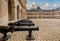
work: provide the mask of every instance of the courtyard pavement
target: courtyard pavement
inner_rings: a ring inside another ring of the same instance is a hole
[[[7,41],[60,41],[60,19],[30,19],[36,24],[34,25],[39,27],[39,31],[33,31],[32,35],[33,34],[35,38],[35,40],[26,40],[26,35],[29,33],[26,31],[21,31],[12,33],[8,33],[8,35],[11,35],[11,39],[10,37]],[[0,36],[1,36],[1,35],[0,34]]]

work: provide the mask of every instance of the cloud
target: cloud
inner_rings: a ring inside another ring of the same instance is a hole
[[[35,2],[33,2],[31,3],[35,5]]]
[[[26,3],[26,8],[29,9],[31,8],[31,6],[27,4]]]
[[[26,4],[26,7],[28,7],[28,4]]]
[[[53,3],[53,7],[56,7],[58,5],[54,4]]]
[[[56,7],[58,5],[56,4],[52,4],[46,3],[41,6],[46,7]]]
[[[51,6],[48,4],[50,3],[46,3],[42,6],[47,7]]]
[[[43,9],[55,9],[58,5],[54,3],[44,3],[46,4],[42,4],[39,6]]]

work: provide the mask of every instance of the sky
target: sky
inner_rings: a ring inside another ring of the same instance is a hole
[[[31,9],[31,4],[34,3],[35,4],[35,8],[37,8],[38,5],[41,9],[47,10],[54,9],[60,7],[60,0],[27,0],[27,1],[26,5],[27,9]]]

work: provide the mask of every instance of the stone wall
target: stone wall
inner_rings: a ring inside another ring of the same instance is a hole
[[[18,0],[10,0],[10,3],[8,4],[9,0],[0,0],[0,24],[5,24],[11,21],[17,21],[17,20],[26,19],[27,18],[26,16],[27,16],[27,13],[26,13],[26,7],[25,6],[26,4],[25,3],[27,3],[25,2],[26,0],[23,2],[23,1],[21,1],[22,2],[22,5],[20,3]],[[11,3],[11,11],[12,11],[12,14],[10,15],[8,11],[9,10],[9,7],[8,6]],[[11,18],[11,20],[9,20],[9,15],[12,16],[10,17]],[[23,5],[24,3],[25,5]],[[19,19],[18,19],[19,16]],[[23,6],[22,5],[23,5]],[[19,9],[18,9],[19,8]]]
[[[3,24],[8,22],[8,9],[7,4],[8,6],[7,1],[3,0],[0,0],[0,24]]]

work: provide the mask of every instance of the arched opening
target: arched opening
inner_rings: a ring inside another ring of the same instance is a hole
[[[17,6],[17,19],[19,19],[19,6]]]
[[[14,2],[10,0],[8,2],[8,20],[10,21],[15,20],[15,13],[14,15],[13,11],[14,13],[13,8],[14,3],[13,5]]]

